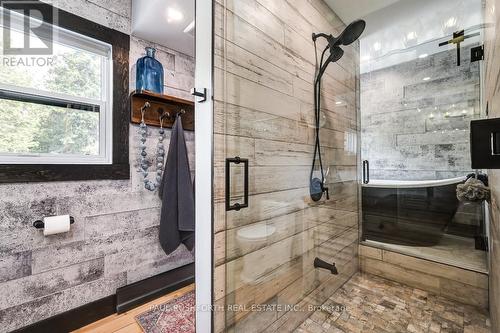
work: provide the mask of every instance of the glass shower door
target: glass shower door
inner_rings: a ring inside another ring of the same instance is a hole
[[[321,22],[326,32],[337,33],[344,26],[328,7],[315,7],[311,2],[303,1],[292,4],[282,0],[274,2],[228,1],[216,2],[215,55],[214,168],[215,262],[215,332],[292,332],[303,324],[307,318],[324,306],[332,306],[331,295],[358,270],[358,215],[356,130],[356,94],[357,46],[345,48],[348,56],[338,64],[332,64],[322,82],[325,86],[321,128],[324,165],[329,171],[326,185],[330,188],[330,198],[314,202],[310,199],[309,186],[315,136],[313,100],[314,50],[311,35],[316,29],[312,22]],[[301,42],[293,46],[278,36],[284,27],[278,18],[288,18],[285,26],[291,37]],[[326,269],[315,268],[314,260],[322,260],[328,264],[336,263],[337,275]],[[311,12],[310,22],[302,18],[301,9]],[[324,2],[316,2],[316,6],[324,6]]]
[[[458,201],[456,188],[465,182],[467,176],[482,170],[471,170],[469,135],[470,122],[486,116],[482,98],[483,75],[481,56],[484,30],[481,0],[463,0],[453,13],[446,12],[449,1],[441,0],[414,5],[400,2],[367,16],[367,23],[378,27],[361,40],[361,106],[360,110],[362,159],[369,161],[369,180],[365,177],[362,192],[363,239],[372,245],[403,253],[483,272],[487,270],[486,261],[486,233],[482,203]],[[379,21],[384,14],[401,12],[404,7],[413,15],[404,15],[404,20],[415,23],[401,28],[398,19]],[[394,36],[397,27],[401,38],[387,40],[387,36]],[[368,166],[364,164],[365,175]]]

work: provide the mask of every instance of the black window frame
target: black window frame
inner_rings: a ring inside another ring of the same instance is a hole
[[[112,105],[113,124],[112,143],[112,164],[0,164],[0,183],[40,182],[61,181],[110,180],[125,180],[130,179],[129,148],[129,65],[130,35],[107,27],[60,9],[56,9],[51,5],[38,1],[41,5],[46,6],[48,10],[57,10],[57,19],[54,25],[95,39],[112,45],[113,82]]]

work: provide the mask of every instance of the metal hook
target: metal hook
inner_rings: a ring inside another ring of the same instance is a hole
[[[141,114],[141,121],[144,122],[144,116],[146,109],[150,108],[151,106],[149,102],[145,102],[145,103],[141,108],[140,110]]]
[[[187,112],[183,109],[180,110],[180,111],[176,113],[175,117],[177,118],[177,116],[180,116],[186,113]]]
[[[160,107],[158,110],[157,110],[160,115],[159,118],[160,123],[160,127],[163,128],[163,123],[165,118],[166,118],[170,119],[171,117],[170,113],[165,111],[164,109]]]

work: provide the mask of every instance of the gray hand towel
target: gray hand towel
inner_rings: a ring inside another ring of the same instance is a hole
[[[191,176],[187,151],[181,117],[177,116],[174,124],[172,128],[171,138],[164,173],[160,187],[159,192],[162,202],[159,239],[162,247],[167,254],[172,253],[182,242],[191,251],[194,246],[194,238],[195,222],[194,211],[195,207],[193,186]]]

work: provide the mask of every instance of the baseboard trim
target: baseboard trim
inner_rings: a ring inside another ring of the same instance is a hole
[[[121,313],[141,305],[161,296],[169,293],[191,284],[194,283],[195,267],[194,263],[191,263],[153,277],[146,279],[121,288],[117,289],[116,293],[117,299],[116,312]]]
[[[116,295],[111,295],[109,296],[57,315],[17,330],[13,333],[45,333],[49,332],[54,333],[66,333],[75,330],[115,313],[116,311]]]
[[[111,315],[124,312],[188,285],[194,283],[194,263],[192,263],[132,284],[118,289],[115,294],[106,297],[54,316],[12,332],[13,333],[66,333],[80,328]]]

